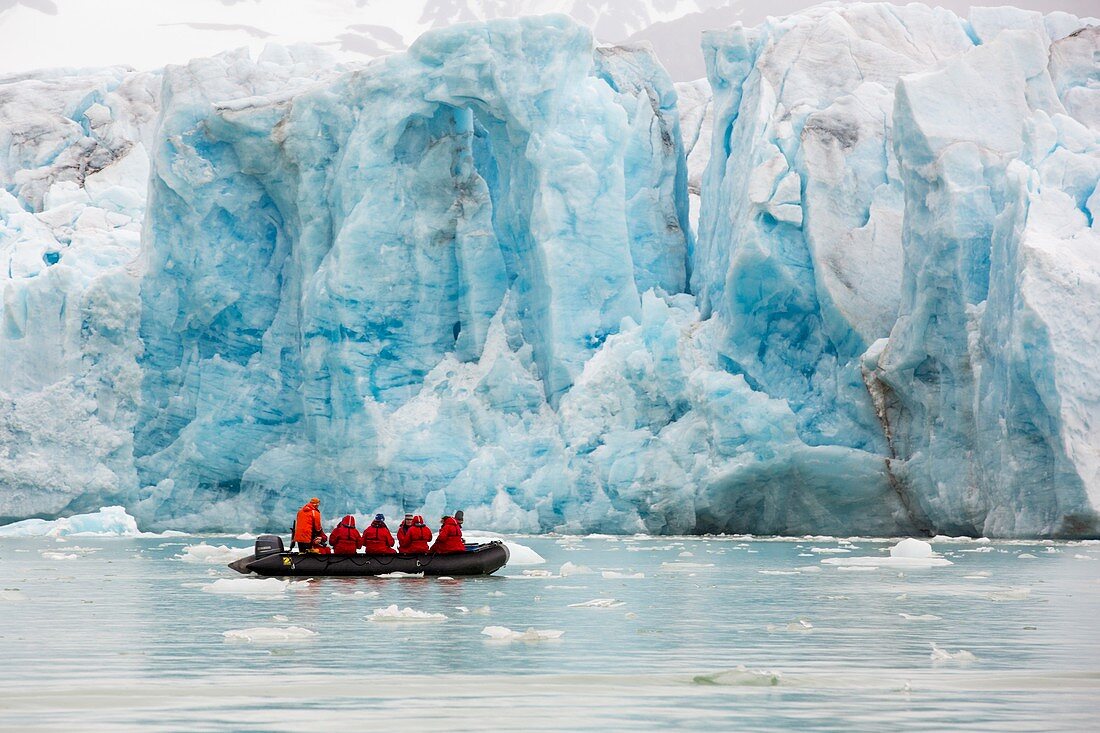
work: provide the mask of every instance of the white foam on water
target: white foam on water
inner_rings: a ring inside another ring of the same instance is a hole
[[[626,602],[611,598],[600,598],[584,602],[569,604],[569,608],[594,608],[605,609],[616,608],[624,606]]]
[[[251,643],[282,643],[300,641],[310,639],[316,636],[316,632],[297,626],[287,627],[256,627],[241,629],[234,629],[223,632],[223,636],[227,641]]]
[[[628,573],[616,571],[608,571],[606,570],[601,573],[603,579],[645,579],[645,574],[641,572],[633,573]]]
[[[223,579],[201,586],[201,589],[205,592],[221,595],[236,595],[257,597],[282,595],[290,586],[290,582],[274,578],[255,579],[251,578]]]
[[[374,610],[367,620],[374,622],[434,622],[445,621],[449,618],[445,614],[420,611],[408,607],[401,609],[394,603],[387,607]]]
[[[423,572],[419,573],[406,573],[398,571],[389,573],[376,575],[375,577],[385,579],[396,579],[423,578],[424,576]]]
[[[968,664],[976,661],[977,659],[975,655],[969,651],[961,649],[953,652],[939,647],[934,643],[931,643],[932,650],[930,657],[934,664],[951,663]]]
[[[181,554],[177,555],[175,559],[192,564],[229,564],[252,553],[252,548],[233,548],[223,545],[211,545],[204,543],[194,545],[188,545],[183,548]]]
[[[353,592],[333,592],[332,596],[339,599],[372,598],[380,597],[380,592],[375,590],[367,591],[358,590]]]
[[[796,632],[804,632],[812,630],[814,626],[808,619],[799,619],[784,625],[780,625],[768,624],[765,628],[770,634],[779,631]]]
[[[899,616],[907,620],[916,621],[938,621],[943,619],[938,616],[930,614],[917,614],[899,613]]]
[[[765,575],[798,575],[801,573],[797,570],[758,570],[757,573]]]
[[[532,642],[559,639],[564,635],[565,631],[552,629],[540,630],[529,628],[524,632],[514,631],[504,626],[487,626],[480,632],[494,641],[511,642],[515,641]]]

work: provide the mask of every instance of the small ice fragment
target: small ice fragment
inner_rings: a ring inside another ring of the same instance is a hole
[[[247,578],[221,579],[200,587],[205,592],[222,595],[265,596],[282,595],[290,585],[288,581],[272,578],[259,579]]]
[[[645,574],[641,572],[635,573],[627,573],[615,571],[603,571],[601,576],[605,579],[645,579]]]
[[[400,579],[421,578],[425,577],[423,573],[408,573],[396,571],[391,573],[381,574],[373,577],[384,579]]]
[[[628,620],[633,620],[637,618],[637,614],[634,612],[627,612],[624,617]]]
[[[289,619],[286,615],[278,614],[271,617],[275,621],[284,623],[289,621]]]
[[[562,577],[566,577],[572,575],[590,574],[594,572],[589,568],[585,566],[575,564],[567,561],[560,568],[559,573]]]
[[[551,571],[542,569],[524,569],[521,574],[527,577],[555,577]]]
[[[316,632],[296,626],[288,627],[256,627],[230,630],[223,632],[223,636],[227,641],[253,643],[274,643],[300,641],[316,636]]]
[[[517,641],[532,642],[557,639],[563,635],[565,631],[552,629],[540,630],[529,628],[523,632],[514,631],[502,626],[488,626],[483,629],[481,634],[488,636],[491,640],[508,642]]]
[[[684,550],[686,551],[679,552],[678,557],[694,557],[694,553]]]
[[[970,652],[966,650],[959,650],[954,652],[938,647],[935,643],[931,643],[932,650],[930,657],[933,663],[939,663],[954,662],[962,664],[968,664],[976,661],[976,657]]]
[[[930,558],[934,557],[934,552],[930,543],[912,538],[907,538],[900,541],[890,549],[890,557],[917,558]]]
[[[842,565],[837,567],[837,571],[860,572],[858,571],[867,572],[875,571],[879,570],[879,566],[867,565]]]
[[[817,573],[822,572],[822,568],[818,566],[801,566],[796,569],[802,573]]]
[[[784,570],[760,570],[756,571],[760,574],[769,575],[797,575],[801,573],[797,570],[786,571]]]
[[[935,621],[942,620],[941,617],[930,614],[915,614],[899,613],[899,616],[907,620],[918,621]]]
[[[42,551],[41,554],[42,558],[48,560],[70,560],[79,558],[81,556],[76,553],[65,553],[53,551]]]
[[[443,614],[420,611],[408,607],[401,609],[394,603],[387,607],[374,610],[367,620],[374,622],[428,622],[445,621],[448,617]]]
[[[492,597],[501,597],[505,595],[503,592],[499,591],[490,591],[487,595],[487,596]]]
[[[702,569],[715,567],[713,563],[699,563],[677,562],[662,562],[661,567],[664,571],[691,572]]]
[[[602,608],[600,609],[616,608],[625,605],[625,602],[610,598],[601,598],[584,602],[569,604],[570,608]]]
[[[437,579],[439,581],[453,581],[456,579],[455,578],[448,576],[438,576]]]
[[[812,547],[810,552],[816,554],[829,554],[850,553],[852,550],[845,548],[832,548]]]
[[[15,602],[26,601],[27,597],[24,593],[17,589],[2,589],[0,592],[0,601]]]
[[[778,686],[781,682],[782,677],[781,673],[764,670],[753,670],[741,665],[734,669],[706,675],[697,675],[692,679],[692,683],[701,685],[744,686],[748,687],[759,686]]]
[[[1029,553],[1021,553],[1016,556],[1020,559],[1037,559],[1036,555]]]

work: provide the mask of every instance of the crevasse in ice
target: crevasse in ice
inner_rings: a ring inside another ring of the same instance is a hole
[[[361,67],[335,67],[316,48],[271,48],[256,61],[236,52],[156,72],[45,73],[0,84],[7,149],[0,203],[2,317],[0,352],[0,517],[67,514],[120,501],[148,528],[282,528],[305,496],[320,495],[327,514],[465,510],[470,525],[506,530],[647,532],[1096,534],[1100,483],[1100,393],[1088,373],[1100,349],[1093,324],[1100,308],[1100,249],[1093,211],[1100,208],[1095,21],[1003,9],[975,9],[967,21],[939,8],[849,4],[705,35],[709,84],[674,85],[646,48],[594,47],[589,32],[557,16],[463,26],[424,35],[409,51]]]

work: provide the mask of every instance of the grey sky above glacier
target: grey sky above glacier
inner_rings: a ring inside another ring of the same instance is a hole
[[[526,14],[562,12],[593,28],[597,38],[605,42],[649,40],[676,80],[693,79],[703,75],[701,54],[696,53],[701,29],[724,27],[739,21],[753,26],[767,15],[783,15],[817,4],[811,0],[585,0],[155,0],[0,0],[0,75],[51,67],[87,67],[120,64],[147,69],[246,45],[257,53],[269,42],[286,43],[308,42],[323,45],[345,60],[362,60],[401,50],[424,31],[460,22]],[[1096,14],[1096,0],[1015,0],[1015,6],[1047,12],[1059,10],[1079,15]],[[970,5],[1004,5],[1003,1],[942,0],[934,3],[964,15]]]

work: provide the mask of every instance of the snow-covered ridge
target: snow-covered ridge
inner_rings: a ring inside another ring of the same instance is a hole
[[[714,532],[873,534],[1097,535],[1100,399],[1091,382],[1100,276],[1096,227],[1100,90],[1093,75],[1100,30],[1069,15],[975,8],[967,20],[925,6],[823,5],[796,16],[710,33],[704,43],[710,83],[675,86],[645,48],[596,48],[588,31],[559,16],[467,26],[427,34],[405,53],[356,69],[336,66],[318,49],[272,47],[256,60],[235,52],[154,73],[43,74],[0,84],[0,360],[0,518],[56,513],[118,500],[148,528],[282,529],[304,496],[320,494],[328,511],[438,514],[464,507],[471,524],[503,531]]]

